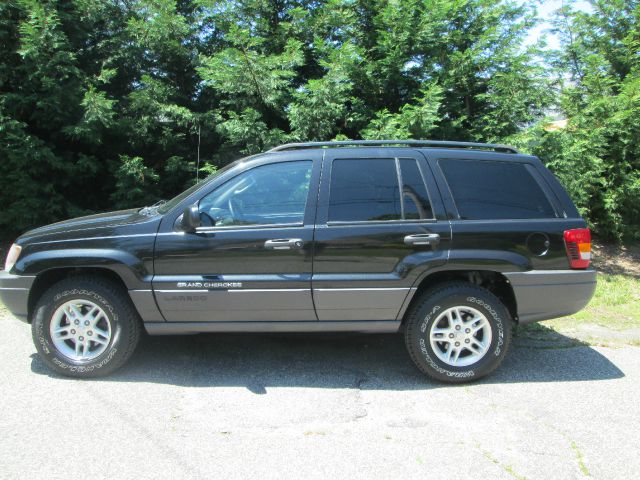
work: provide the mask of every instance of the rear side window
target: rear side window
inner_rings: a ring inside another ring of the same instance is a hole
[[[375,221],[429,219],[433,216],[428,194],[416,160],[388,158],[389,159],[337,159],[333,161],[331,176],[328,221]]]
[[[402,187],[404,211],[404,219],[429,219],[434,217],[431,207],[428,194],[425,183],[417,163],[415,159],[399,159],[401,171]]]
[[[398,178],[394,159],[374,159],[370,160],[356,159],[339,159],[333,161],[331,177],[329,216],[329,221],[358,221],[397,220],[401,219],[401,205],[398,182]]]
[[[525,164],[491,161],[440,159],[439,163],[449,186],[461,218],[466,219],[516,219],[539,218],[555,218],[556,214],[550,202],[537,182],[528,170]]]

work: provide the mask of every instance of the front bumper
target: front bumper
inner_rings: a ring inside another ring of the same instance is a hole
[[[596,271],[592,269],[582,270],[537,271],[505,273],[513,288],[516,300],[518,315],[518,323],[523,324],[570,315],[579,311],[587,305],[593,296],[596,288]]]
[[[24,321],[28,321],[28,299],[30,289],[35,279],[35,276],[27,276],[13,275],[5,271],[0,271],[0,300],[13,315]]]

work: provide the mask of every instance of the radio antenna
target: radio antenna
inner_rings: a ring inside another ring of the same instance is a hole
[[[198,135],[197,156],[196,177],[196,183],[198,183],[199,179],[199,174],[200,156],[200,152],[201,132],[201,127],[199,122],[198,127]]]

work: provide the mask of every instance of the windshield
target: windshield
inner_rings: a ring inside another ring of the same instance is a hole
[[[232,162],[232,163],[218,170],[210,175],[204,179],[200,181],[170,200],[164,203],[158,208],[158,212],[162,214],[166,213],[177,205],[194,192],[200,188],[205,184],[222,173],[226,171],[237,164],[237,162]]]

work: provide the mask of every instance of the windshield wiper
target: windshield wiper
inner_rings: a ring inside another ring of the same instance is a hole
[[[148,215],[152,213],[167,202],[167,200],[159,200],[159,201],[150,206],[146,206],[139,210],[139,213],[143,215]]]

